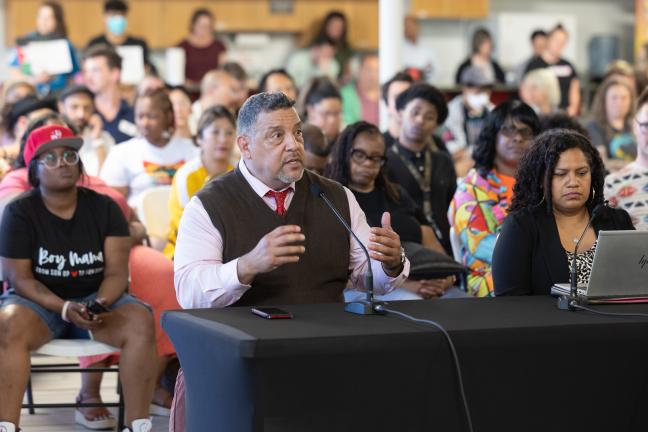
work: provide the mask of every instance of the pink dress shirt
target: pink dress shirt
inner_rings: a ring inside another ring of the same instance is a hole
[[[236,302],[252,286],[240,283],[237,272],[238,258],[226,263],[222,262],[222,236],[215,227],[199,199],[195,195],[186,207],[180,222],[174,261],[174,275],[176,294],[179,303],[184,309],[226,307]],[[380,262],[371,260],[372,269],[374,274],[374,292],[378,295],[386,294],[402,284],[409,274],[409,261],[407,261],[401,274],[393,278],[386,275]],[[352,237],[351,241],[349,270],[352,289],[364,290],[363,277],[367,264],[366,258],[362,249]],[[344,187],[348,200],[350,209],[351,227],[364,244],[368,245],[370,229],[364,214],[350,190]],[[275,211],[276,205],[274,198],[264,196],[271,189],[251,174],[242,159],[238,166],[243,176],[257,194]],[[295,187],[293,183],[285,202],[287,210],[293,198]],[[334,217],[334,215],[323,214],[322,217]]]

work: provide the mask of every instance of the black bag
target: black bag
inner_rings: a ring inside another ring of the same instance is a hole
[[[409,279],[416,280],[443,278],[452,275],[461,275],[466,273],[467,269],[464,265],[458,263],[448,256],[425,247],[420,244],[411,242],[403,242],[402,244],[406,255],[410,262],[410,270]]]

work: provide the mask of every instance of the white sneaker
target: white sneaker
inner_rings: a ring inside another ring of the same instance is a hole
[[[150,419],[137,419],[132,422],[132,428],[124,428],[122,432],[130,432],[128,431],[137,432],[152,432],[152,423]],[[0,432],[2,432],[1,428]]]
[[[0,422],[0,432],[16,432],[16,427],[13,423],[7,422]]]

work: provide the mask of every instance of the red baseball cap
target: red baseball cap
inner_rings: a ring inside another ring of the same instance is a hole
[[[72,130],[64,126],[56,125],[47,125],[34,130],[30,134],[27,139],[23,152],[24,161],[27,166],[36,157],[48,150],[57,147],[67,147],[79,150],[83,144],[83,139],[75,135]]]

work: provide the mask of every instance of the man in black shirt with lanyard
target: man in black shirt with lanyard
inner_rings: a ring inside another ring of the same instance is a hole
[[[418,82],[399,95],[396,101],[396,108],[401,118],[401,128],[399,140],[391,146],[387,152],[389,175],[391,180],[401,185],[421,208],[434,231],[447,252],[452,254],[449,236],[449,225],[447,217],[447,211],[456,188],[456,175],[452,159],[447,153],[440,150],[434,139],[433,134],[438,125],[444,122],[448,113],[444,97],[434,86]]]

